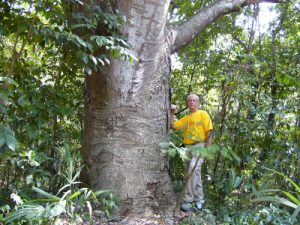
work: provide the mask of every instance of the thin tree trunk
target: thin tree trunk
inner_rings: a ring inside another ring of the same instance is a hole
[[[270,87],[270,91],[271,97],[272,99],[270,112],[268,116],[267,124],[267,128],[265,132],[265,141],[264,146],[265,146],[259,156],[259,161],[262,166],[263,163],[267,157],[270,152],[270,146],[271,146],[273,142],[274,132],[275,120],[277,105],[278,104],[277,97],[278,92],[280,92],[279,87],[279,83],[277,82],[276,75],[277,64],[276,63],[277,48],[276,43],[277,36],[280,31],[282,28],[283,23],[287,15],[287,9],[286,9],[282,12],[281,16],[280,21],[278,25],[272,32],[272,38],[271,57],[272,59],[271,64],[271,68],[269,77]]]

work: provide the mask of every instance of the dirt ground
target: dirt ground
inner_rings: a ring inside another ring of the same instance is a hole
[[[163,225],[190,224],[213,225],[217,224],[213,215],[209,210],[205,210],[192,213],[187,213],[180,211],[176,212],[175,216],[171,213],[164,215],[158,215],[151,212],[147,212],[138,215],[134,214],[128,215],[127,217],[117,218],[107,220],[103,218],[95,218],[95,222],[93,222],[92,225]],[[65,221],[60,224],[64,225],[75,225],[69,223]],[[92,223],[74,223],[77,225],[81,224],[84,225],[90,224]]]

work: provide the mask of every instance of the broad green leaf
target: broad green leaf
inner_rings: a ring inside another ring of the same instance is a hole
[[[90,59],[92,60],[95,65],[97,65],[97,61],[96,57],[95,57],[91,55],[89,55]]]
[[[32,183],[33,182],[33,178],[32,174],[31,174],[27,176],[26,179],[26,184],[28,185]]]
[[[26,99],[28,98],[24,95],[22,95],[18,100],[18,104],[21,106],[25,106],[30,102]]]
[[[268,170],[270,170],[278,174],[286,179],[294,186],[296,190],[300,193],[300,186],[298,185],[291,179],[287,176],[275,170],[269,168],[263,167],[266,168]]]
[[[13,151],[15,151],[18,146],[18,143],[14,136],[14,134],[10,127],[8,126],[4,126],[4,130],[5,142],[7,146],[7,147]]]
[[[239,163],[241,162],[241,160],[239,156],[233,151],[231,149],[227,149],[230,154],[231,155],[232,155],[235,160]]]
[[[105,194],[108,194],[112,192],[109,190],[99,190],[93,193],[97,196]]]
[[[0,76],[0,82],[8,82],[6,83],[12,84],[16,86],[18,86],[18,83],[14,80],[12,78]]]
[[[297,208],[297,205],[290,201],[286,199],[278,197],[261,197],[254,199],[253,202],[273,202],[285,205],[291,207],[295,209]]]
[[[177,148],[169,148],[167,154],[171,157],[175,157],[178,151]]]
[[[0,106],[0,113],[7,115],[7,109],[2,103]]]
[[[188,148],[191,152],[193,156],[205,155],[206,157],[207,153],[207,149],[206,151],[205,147],[189,146]]]
[[[47,197],[47,198],[59,201],[60,199],[60,198],[51,194],[40,189],[36,187],[31,188],[36,192],[42,196]]]
[[[241,183],[243,181],[243,177],[237,176],[235,180],[234,181],[233,187],[236,189]]]
[[[276,192],[280,192],[280,190],[278,189],[265,189],[258,191],[257,192],[255,188],[254,190],[255,187],[253,186],[253,191],[254,193],[252,194],[257,195],[263,195],[274,194]]]
[[[171,146],[169,142],[165,141],[166,142],[160,142],[159,144],[160,148],[165,149],[167,149]]]
[[[72,200],[74,198],[78,196],[83,192],[80,191],[78,191],[74,193],[69,197],[68,196],[68,200]]]
[[[224,156],[226,158],[232,159],[230,155],[229,154],[229,150],[227,148],[223,147],[222,146],[220,153],[221,151],[222,156]]]
[[[185,148],[177,148],[177,150],[181,159],[184,161],[187,161],[191,159],[189,152],[189,150]]]
[[[62,201],[61,201],[55,204],[53,208],[51,209],[50,218],[52,218],[60,215],[66,211],[66,203],[68,203],[64,200]]]
[[[300,204],[300,200],[298,199],[294,196],[288,192],[284,191],[282,191],[286,196],[296,204],[299,205]]]
[[[75,36],[76,41],[81,45],[85,47],[87,47],[87,43],[82,39],[78,36]]]
[[[84,53],[82,55],[82,59],[85,64],[88,64],[88,55]]]
[[[87,67],[85,67],[84,70],[86,74],[91,75],[92,71],[91,68]]]
[[[75,180],[77,180],[77,178],[79,178],[81,172],[84,166],[80,166],[82,167],[80,168],[79,169],[73,177],[72,182],[73,183],[75,183]],[[76,183],[77,183],[78,182],[76,182]],[[80,182],[79,181],[79,183],[80,183]]]

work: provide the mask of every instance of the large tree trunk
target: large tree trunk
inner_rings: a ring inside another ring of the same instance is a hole
[[[89,179],[92,186],[96,189],[109,189],[116,193],[120,201],[119,205],[121,215],[127,212],[141,212],[148,208],[152,210],[163,210],[168,208],[174,201],[170,180],[168,175],[166,159],[161,155],[159,144],[168,133],[169,89],[170,66],[169,55],[191,42],[196,35],[221,16],[238,10],[246,0],[219,0],[201,9],[194,17],[177,27],[167,29],[167,16],[170,0],[115,0],[115,4],[119,11],[125,15],[129,20],[123,27],[122,34],[127,37],[128,42],[131,46],[132,52],[138,60],[131,64],[125,61],[114,60],[100,72],[95,72],[86,78],[84,132],[83,157],[89,169]]]
[[[143,211],[147,207],[154,209],[162,210],[174,200],[171,185],[168,174],[166,158],[161,155],[159,144],[168,133],[169,82],[170,67],[167,36],[166,21],[169,1],[122,1],[118,3],[119,10],[132,22],[126,23],[122,31],[127,37],[129,43],[132,47],[132,52],[138,60],[131,64],[125,61],[114,60],[100,72],[94,73],[86,78],[85,107],[84,152],[85,160],[90,170],[90,181],[92,186],[98,189],[109,189],[116,193],[120,201],[121,214],[127,211]]]

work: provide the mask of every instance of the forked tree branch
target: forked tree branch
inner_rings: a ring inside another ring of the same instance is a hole
[[[242,7],[259,2],[260,3],[264,2],[275,3],[286,3],[289,1],[287,0],[231,0],[219,0],[207,6],[198,11],[193,17],[182,24],[178,26],[171,29],[173,35],[173,39],[172,52],[173,53],[177,51],[189,43],[203,30],[217,19],[224,15],[228,14],[232,12],[239,11]]]

